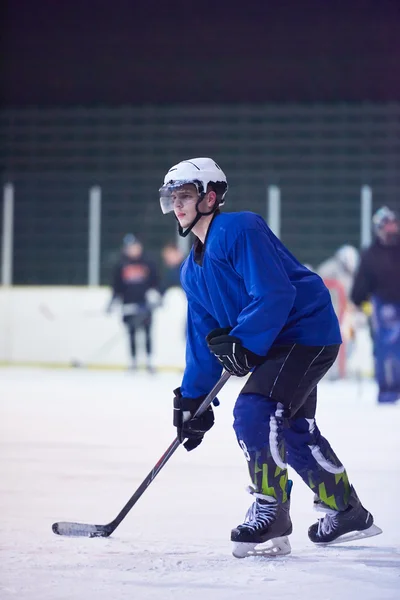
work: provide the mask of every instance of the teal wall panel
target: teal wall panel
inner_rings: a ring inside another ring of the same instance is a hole
[[[162,215],[158,204],[158,190],[167,169],[178,160],[198,156],[212,156],[226,172],[230,186],[226,206],[227,210],[249,209],[266,215],[266,187],[271,184],[279,185],[282,196],[282,239],[302,261],[317,265],[343,243],[359,244],[360,186],[367,184],[373,187],[374,209],[383,204],[400,208],[400,104],[363,104],[326,105],[248,105],[150,106],[137,107],[4,110],[0,112],[0,158],[1,180],[15,183],[16,198],[14,283],[57,284],[85,284],[87,276],[88,189],[93,185],[101,185],[103,201],[102,230],[102,282],[108,283],[111,265],[124,232],[131,231],[141,236],[149,252],[158,259],[161,246],[176,235],[173,217]]]

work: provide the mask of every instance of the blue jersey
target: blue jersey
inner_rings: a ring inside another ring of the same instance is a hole
[[[249,212],[217,214],[211,223],[200,256],[195,244],[181,268],[181,282],[187,296],[188,308],[186,366],[181,387],[182,394],[186,397],[196,397],[208,393],[221,375],[222,368],[215,356],[210,353],[205,338],[211,330],[221,327],[232,327],[231,335],[236,336],[242,341],[244,347],[261,356],[266,356],[272,345],[283,345],[295,343],[321,346],[341,343],[339,324],[333,308],[329,291],[320,277],[303,266],[287,249],[273,233],[259,215]]]

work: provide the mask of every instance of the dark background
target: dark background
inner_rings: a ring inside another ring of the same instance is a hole
[[[54,0],[8,0],[2,4],[1,29],[3,63],[1,73],[2,104],[7,106],[120,104],[194,102],[298,102],[371,101],[382,102],[400,100],[400,1],[363,1],[309,0],[248,2],[161,0],[70,1]]]
[[[266,215],[266,185],[279,184],[282,194],[282,239],[300,259],[315,266],[343,243],[359,244],[360,187],[365,183],[373,187],[374,209],[385,203],[398,209],[400,198],[400,2],[340,2],[324,0],[317,2],[247,2],[239,5],[229,2],[129,2],[16,0],[2,4],[0,16],[1,44],[0,97],[0,179],[14,183],[16,198],[14,260],[15,283],[85,283],[87,270],[87,199],[89,186],[101,185],[103,193],[102,248],[102,282],[108,283],[110,262],[127,230],[139,235],[154,258],[158,258],[162,244],[175,236],[174,220],[160,214],[157,192],[166,171],[179,160],[196,156],[212,156],[226,171],[230,185],[227,210],[251,209]]]

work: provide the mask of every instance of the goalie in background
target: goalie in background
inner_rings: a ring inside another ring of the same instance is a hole
[[[340,322],[340,327],[343,341],[345,342],[346,364],[347,365],[346,374],[349,375],[349,371],[352,364],[353,354],[356,348],[356,340],[357,332],[364,330],[368,331],[368,324],[366,316],[358,311],[351,300],[350,295],[354,279],[360,260],[360,255],[358,250],[353,246],[348,244],[344,244],[337,249],[333,256],[329,258],[320,264],[316,271],[324,281],[332,280],[342,289],[345,300],[345,306],[339,306],[340,299],[335,297],[335,290],[330,288],[333,304],[338,315],[342,312]],[[340,376],[336,362],[327,377],[335,379]]]
[[[142,243],[132,234],[127,234],[123,239],[121,257],[114,270],[112,286],[112,297],[106,311],[110,313],[117,300],[122,304],[122,318],[129,336],[131,359],[130,369],[137,370],[137,349],[136,334],[139,328],[145,332],[146,367],[147,371],[153,374],[154,370],[152,355],[153,346],[152,341],[152,316],[154,309],[159,306],[161,297],[159,290],[159,279],[157,270],[153,262],[144,256]]]
[[[371,300],[371,327],[374,349],[375,378],[379,387],[378,403],[393,403],[400,399],[400,219],[394,212],[387,207],[382,207],[375,213],[372,223],[375,238],[370,247],[366,249],[362,256],[360,266],[355,278],[351,294],[351,299],[356,306],[361,308]]]
[[[317,273],[324,279],[333,279],[340,282],[344,289],[347,297],[349,299],[354,278],[360,259],[358,250],[353,246],[346,244],[339,247],[336,251],[334,255],[323,262],[318,266]]]

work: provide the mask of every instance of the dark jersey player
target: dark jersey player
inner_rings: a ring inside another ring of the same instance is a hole
[[[378,403],[394,403],[400,400],[400,219],[394,212],[387,207],[382,207],[374,214],[373,221],[374,242],[364,252],[361,258],[360,265],[355,277],[351,297],[354,304],[359,307],[365,302],[371,299],[372,307],[372,313],[371,326],[374,348],[375,377],[379,388],[378,397]]]
[[[174,392],[174,422],[179,437],[188,451],[198,446],[214,421],[212,407],[195,420],[192,415],[219,378],[223,368],[240,377],[250,374],[234,406],[234,430],[248,464],[254,501],[243,522],[231,531],[235,557],[243,557],[254,552],[257,545],[268,541],[270,547],[260,551],[270,555],[290,553],[288,535],[293,531],[289,512],[291,484],[286,465],[291,465],[315,494],[315,506],[326,514],[309,528],[309,538],[317,544],[375,535],[382,531],[373,524],[373,518],[361,504],[342,464],[318,429],[315,419],[318,383],[335,361],[341,340],[338,322],[328,291],[320,277],[301,265],[272,232],[260,216],[251,212],[220,213],[228,187],[226,178],[220,167],[211,158],[197,158],[183,161],[169,169],[159,193],[163,213],[173,211],[178,222],[179,233],[185,237],[191,230],[196,237],[193,247],[181,270],[181,280],[188,302],[186,365],[181,387]]]
[[[124,237],[121,257],[113,272],[112,297],[107,310],[110,310],[115,300],[121,300],[123,321],[127,329],[129,337],[131,357],[131,369],[137,369],[137,356],[136,333],[138,329],[144,329],[146,342],[147,370],[153,373],[152,354],[152,315],[154,307],[157,306],[159,296],[158,287],[158,276],[155,266],[144,256],[142,243],[132,234],[128,234]]]

